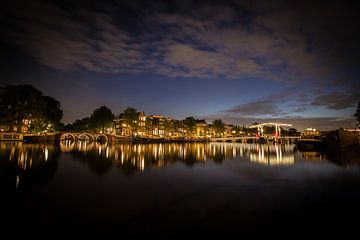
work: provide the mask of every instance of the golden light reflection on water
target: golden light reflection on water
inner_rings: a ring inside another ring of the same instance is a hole
[[[106,174],[112,167],[121,170],[123,174],[131,175],[135,172],[143,171],[150,168],[159,168],[179,162],[189,166],[212,163],[221,164],[225,161],[232,160],[237,160],[241,163],[248,163],[260,166],[279,167],[290,167],[298,162],[319,163],[328,160],[340,165],[359,164],[356,160],[359,153],[350,151],[310,152],[298,152],[293,145],[265,144],[215,143],[178,143],[134,144],[102,144],[95,142],[82,142],[64,141],[57,145],[51,144],[27,144],[20,142],[0,142],[0,170],[12,176],[13,186],[21,187],[24,180],[29,181],[36,181],[31,177],[34,175],[44,175],[39,181],[52,177],[49,171],[53,174],[57,171],[58,159],[64,155],[69,155],[73,160],[82,162],[87,164],[92,172],[99,175]]]
[[[0,142],[0,169],[5,180],[13,181],[13,185],[16,189],[21,187],[25,184],[35,185],[42,184],[50,180],[57,169],[57,160],[61,153],[59,149],[55,145],[43,144],[27,144],[20,142]]]
[[[25,144],[21,142],[2,142],[0,145],[1,160],[7,158],[9,162],[14,162],[19,169],[25,170],[32,167],[35,167],[44,163],[48,160],[50,152],[54,152],[56,146],[45,144]]]
[[[75,154],[77,158],[97,157],[103,161],[109,160],[116,166],[120,166],[124,164],[130,164],[139,170],[144,170],[150,167],[160,167],[178,161],[184,162],[187,165],[202,164],[211,160],[217,163],[221,163],[226,159],[241,159],[255,164],[259,164],[269,166],[287,166],[295,164],[295,153],[293,145],[285,145],[271,144],[267,145],[257,144],[223,143],[186,143],[180,144],[176,143],[136,144],[101,144],[96,142],[68,141],[63,141],[58,146],[46,144],[25,144],[20,142],[14,143],[4,142],[0,143],[0,147],[2,154],[2,158],[6,157],[10,161],[15,162],[18,168],[24,170],[31,168],[34,163],[37,165],[47,162],[50,157],[54,152]],[[321,153],[303,153],[302,157],[306,160],[323,160],[325,156]]]
[[[271,145],[262,145],[256,144],[258,145],[248,145],[249,158],[251,162],[257,163],[270,166],[291,165],[293,165],[295,161],[294,151],[293,150],[293,146],[287,145],[277,145],[279,144]]]
[[[108,159],[112,159],[116,165],[121,165],[129,162],[134,166],[140,170],[150,167],[161,167],[168,163],[176,161],[182,161],[188,164],[201,163],[205,163],[210,160],[214,160],[216,163],[220,163],[225,159],[237,159],[244,158],[250,160],[250,162],[269,166],[285,166],[294,164],[295,160],[294,153],[294,145],[272,145],[250,144],[214,143],[189,143],[179,144],[175,143],[161,144],[124,144],[112,145],[95,143],[77,142],[61,142],[60,146],[61,152],[71,152],[76,151],[85,153],[90,152],[95,153]]]

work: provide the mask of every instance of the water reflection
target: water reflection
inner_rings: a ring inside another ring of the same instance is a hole
[[[185,229],[199,229],[203,232],[210,232],[220,226],[219,231],[239,231],[240,226],[245,228],[256,226],[266,226],[277,231],[284,226],[278,222],[286,222],[295,227],[300,226],[292,223],[305,222],[304,227],[317,226],[319,222],[330,221],[334,219],[351,219],[359,213],[359,190],[360,176],[357,167],[346,169],[331,163],[327,160],[342,166],[359,165],[359,150],[333,150],[326,152],[298,152],[293,145],[264,145],[233,143],[136,144],[105,144],[81,142],[64,142],[58,145],[12,143],[8,142],[0,142],[0,184],[6,213],[3,217],[9,225],[17,222],[16,226],[23,230],[28,226],[32,229],[50,229],[53,234],[60,225],[64,229],[74,229],[82,234],[92,230],[101,236],[107,232],[114,234],[140,232],[148,234],[148,229],[155,229],[158,237],[165,229],[175,230],[181,232]],[[214,216],[221,219],[221,224],[213,220]],[[46,187],[37,187],[50,182]]]
[[[329,160],[339,165],[347,166],[353,164],[359,164],[359,150],[345,150],[333,149],[326,152],[298,152],[292,145],[264,144],[216,143],[186,143],[180,144],[176,143],[162,144],[117,144],[111,145],[106,143],[102,144],[95,142],[83,142],[63,141],[59,145],[39,144],[26,144],[19,142],[0,142],[0,167],[1,177],[12,183],[10,185],[20,188],[28,183],[31,185],[43,184],[51,180],[57,169],[58,163],[58,159],[61,154],[69,154],[74,160],[87,164],[90,170],[97,175],[101,176],[105,174],[112,168],[116,168],[126,175],[130,175],[136,172],[140,172],[152,168],[159,168],[179,162],[191,167],[198,164],[204,164],[210,161],[216,164],[222,164],[225,159],[239,160],[258,165],[271,166],[290,166],[294,164],[298,161],[315,162],[320,162]]]
[[[97,174],[101,175],[111,168],[112,163],[120,169],[126,168],[125,173],[129,173],[137,170],[142,171],[146,168],[158,168],[179,161],[188,166],[205,163],[211,160],[220,165],[226,159],[246,159],[254,163],[270,166],[291,165],[295,163],[293,145],[271,145],[249,144],[215,143],[190,143],[178,144],[174,143],[164,144],[126,144],[112,145],[95,143],[73,142],[64,142],[59,146],[63,152],[70,152],[74,157],[87,162],[92,170],[98,168]],[[101,164],[101,167],[94,167]]]
[[[326,159],[326,153],[322,151],[302,151],[300,152],[303,159],[307,161],[318,162],[320,162]]]
[[[21,142],[0,142],[0,166],[1,186],[7,188],[13,188],[13,186],[18,189],[25,189],[32,186],[43,185],[51,181],[58,167],[58,159],[61,153],[59,148],[53,145],[43,144],[25,144]]]
[[[345,167],[353,165],[358,165],[360,168],[360,149],[348,149],[335,148],[331,149],[327,149],[326,156],[328,160],[338,165]]]
[[[251,162],[253,162],[261,164],[270,166],[289,165],[293,165],[295,161],[294,153],[293,149],[295,148],[291,145],[277,145],[279,144],[271,145],[262,145],[256,144],[258,145],[248,145],[249,152],[249,156],[248,156]]]

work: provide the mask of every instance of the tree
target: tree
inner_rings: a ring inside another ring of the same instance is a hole
[[[359,101],[356,111],[353,116],[354,116],[356,120],[357,120],[359,124],[358,124],[360,127],[360,101]]]
[[[223,133],[225,130],[225,126],[221,119],[217,119],[213,121],[212,127],[217,135]]]
[[[81,119],[74,120],[76,121],[71,124],[67,124],[64,129],[67,131],[76,132],[82,132],[86,131],[93,130],[92,127],[92,123],[90,118],[88,117],[85,118]],[[95,131],[95,126],[94,129]]]
[[[192,117],[188,117],[183,120],[184,125],[186,129],[190,132],[192,132],[193,131],[195,127],[197,122],[195,118],[191,116]]]
[[[275,134],[276,131],[275,126],[264,126],[263,129],[263,133],[266,134]]]
[[[0,89],[0,118],[2,122],[10,126],[13,129],[16,125],[19,132],[21,128],[23,120],[31,120],[31,128],[39,132],[46,130],[49,130],[49,126],[54,126],[59,123],[62,117],[62,111],[60,108],[60,103],[56,100],[47,96],[43,96],[42,92],[30,85],[20,85],[16,86],[6,86]]]
[[[102,132],[104,132],[104,128],[110,126],[114,118],[114,115],[110,109],[105,106],[101,106],[100,108],[96,109],[90,117],[90,121],[93,128],[94,127],[96,129],[101,129]]]
[[[46,126],[52,130],[56,130],[59,128],[61,120],[63,116],[63,112],[60,108],[60,102],[53,98],[48,96],[44,96],[43,98],[45,102],[45,106],[44,117],[45,117],[47,122],[48,122],[48,126]]]
[[[297,136],[301,134],[296,130],[298,129],[293,128],[289,128],[288,131],[287,130],[289,136]]]
[[[127,107],[121,115],[121,118],[125,120],[128,125],[133,128],[137,126],[138,125],[139,115],[139,114],[135,108],[131,107]]]

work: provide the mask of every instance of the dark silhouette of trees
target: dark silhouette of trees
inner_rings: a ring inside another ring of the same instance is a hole
[[[137,126],[138,126],[139,114],[135,108],[131,107],[127,107],[121,115],[121,118],[125,120],[125,121],[129,126],[133,128]]]
[[[31,120],[31,128],[33,131],[40,132],[46,130],[56,130],[59,125],[63,115],[59,102],[53,98],[48,96],[44,96],[41,91],[30,85],[20,85],[16,86],[6,86],[0,89],[0,118],[3,123],[9,125],[13,130],[16,125],[19,132],[24,119]]]
[[[91,128],[95,129],[95,130],[99,129],[103,132],[106,127],[110,127],[112,122],[114,118],[114,114],[112,112],[109,108],[105,106],[101,106],[100,108],[96,109],[90,117]]]
[[[193,131],[195,127],[197,122],[195,118],[191,116],[192,117],[188,117],[183,120],[184,126],[185,127],[187,131],[191,132]]]
[[[87,118],[79,119],[75,120],[75,122],[71,124],[67,124],[64,129],[67,131],[78,132],[83,132],[92,130],[91,127],[91,121],[89,117],[85,117]]]
[[[288,135],[291,136],[300,136],[301,133],[297,131],[298,130],[294,128],[290,128],[289,130],[288,128]]]
[[[43,98],[46,104],[44,114],[46,119],[53,124],[53,128],[57,130],[60,125],[60,123],[63,116],[63,113],[60,107],[60,102],[51,97],[47,96],[43,96],[45,97]]]
[[[358,122],[358,126],[360,126],[360,100],[357,107],[357,108],[353,116],[355,117],[355,118]]]
[[[225,129],[225,126],[221,119],[217,119],[213,121],[212,126],[213,129],[217,135],[223,133],[224,133]]]
[[[65,131],[80,132],[95,131],[99,131],[100,129],[103,133],[105,129],[106,128],[110,127],[114,118],[114,114],[112,112],[109,108],[105,106],[102,106],[96,109],[95,109],[91,116],[80,119],[74,120],[76,121],[71,124],[67,124],[64,128]]]

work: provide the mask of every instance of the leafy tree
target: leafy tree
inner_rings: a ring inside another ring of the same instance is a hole
[[[289,136],[296,136],[301,134],[296,130],[298,129],[293,128],[289,128],[288,131],[287,130]]]
[[[264,134],[274,134],[276,131],[275,126],[265,126],[263,127],[264,131]]]
[[[360,125],[360,101],[359,101],[356,111],[354,114],[355,119],[359,122],[359,127]]]
[[[90,117],[90,122],[93,128],[94,127],[96,129],[101,129],[102,132],[104,132],[105,127],[106,127],[110,126],[114,118],[114,115],[110,109],[105,106],[101,106],[100,108],[96,109]]]
[[[128,125],[133,128],[137,126],[138,126],[139,114],[135,108],[131,107],[127,107],[121,115],[121,118],[125,120]]]
[[[92,129],[92,123],[90,118],[89,117],[85,117],[87,118],[79,119],[75,120],[75,122],[71,124],[67,124],[64,129],[67,131],[78,132],[82,132],[91,130],[95,130],[96,129]]]
[[[6,86],[0,89],[0,120],[11,127],[17,126],[19,131],[21,130],[22,121],[25,119],[31,120],[32,124],[31,128],[39,132],[59,124],[62,117],[62,111],[60,108],[60,103],[51,97],[45,96],[37,89],[30,85],[20,85],[16,86]]]
[[[45,108],[44,115],[48,123],[48,127],[53,130],[57,130],[59,128],[61,120],[63,116],[63,112],[60,108],[60,102],[51,97],[47,96],[44,96],[43,98],[45,102]],[[50,123],[50,127],[49,125]]]
[[[186,129],[190,132],[192,132],[193,131],[195,127],[197,122],[195,118],[191,116],[192,117],[188,117],[183,120],[184,125]]]
[[[219,134],[224,132],[225,130],[225,126],[221,119],[217,119],[213,121],[212,127],[217,135],[218,134]]]

